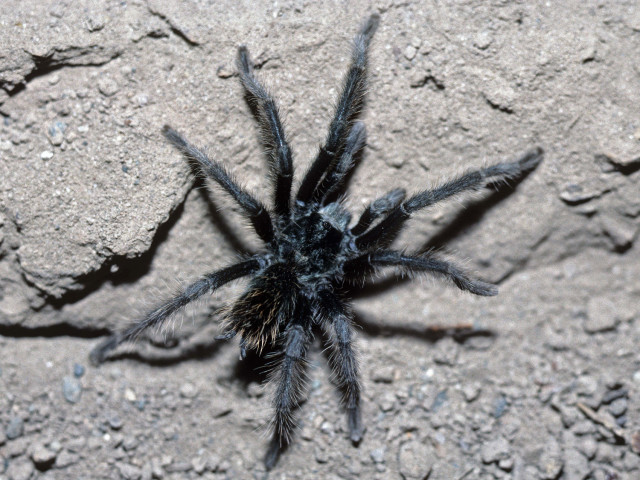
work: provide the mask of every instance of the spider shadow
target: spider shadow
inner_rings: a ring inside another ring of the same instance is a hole
[[[191,342],[187,341],[183,343],[169,342],[165,345],[161,347],[155,346],[151,347],[151,343],[146,343],[146,347],[142,349],[133,347],[125,348],[120,351],[114,353],[110,353],[105,363],[126,360],[131,360],[151,366],[163,367],[176,365],[191,360],[201,361],[210,359],[218,355],[224,343],[212,337],[210,341],[204,342]]]
[[[206,203],[208,211],[208,215],[212,223],[223,237],[226,243],[235,251],[240,254],[245,254],[252,255],[256,253],[246,245],[234,231],[225,215],[224,216],[214,200],[214,192],[207,185],[206,180],[198,176],[194,184],[194,188],[196,189],[202,200]]]
[[[477,337],[495,337],[494,332],[489,329],[476,327],[470,324],[469,325],[463,324],[449,327],[431,326],[416,326],[382,323],[371,319],[355,311],[353,320],[354,324],[360,328],[362,332],[372,337],[401,336],[407,336],[417,338],[432,344],[437,342],[444,338],[451,338],[459,344],[464,344],[467,340]]]

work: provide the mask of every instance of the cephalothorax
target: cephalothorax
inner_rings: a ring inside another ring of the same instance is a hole
[[[254,76],[247,49],[240,46],[237,63],[241,82],[259,123],[274,186],[273,206],[268,208],[237,184],[221,164],[212,160],[167,125],[163,129],[164,136],[205,175],[216,183],[236,201],[265,245],[262,252],[199,279],[174,298],[152,311],[131,327],[110,337],[93,350],[91,357],[96,364],[102,362],[111,350],[150,327],[160,326],[179,310],[200,297],[235,279],[251,277],[246,290],[226,312],[221,339],[240,338],[241,358],[249,348],[260,353],[266,347],[278,353],[271,381],[275,382],[273,438],[264,461],[268,469],[274,465],[281,450],[290,443],[295,426],[294,411],[303,395],[306,355],[316,326],[323,328],[329,340],[331,353],[330,363],[343,395],[351,441],[358,443],[363,435],[360,408],[360,381],[352,341],[351,315],[345,295],[351,285],[361,283],[380,267],[391,266],[413,273],[431,273],[449,279],[459,288],[478,295],[490,296],[498,293],[495,286],[467,275],[462,269],[432,253],[407,254],[389,247],[414,212],[463,192],[484,187],[487,183],[517,177],[534,168],[542,160],[542,149],[534,149],[515,162],[500,163],[464,174],[435,188],[424,190],[407,197],[404,189],[393,189],[368,205],[355,223],[341,202],[335,200],[355,162],[354,158],[366,143],[365,125],[356,119],[362,109],[367,86],[367,50],[379,22],[379,15],[371,15],[354,40],[351,61],[325,143],[303,176],[296,192],[292,195],[293,171],[292,156],[274,100]]]

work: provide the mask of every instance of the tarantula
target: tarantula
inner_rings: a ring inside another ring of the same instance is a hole
[[[292,199],[293,168],[292,156],[274,99],[255,77],[247,48],[243,46],[238,49],[237,66],[246,97],[257,119],[274,184],[273,209],[268,208],[239,185],[221,164],[213,160],[169,126],[164,126],[163,135],[203,174],[215,182],[236,201],[265,245],[263,251],[227,267],[208,274],[187,287],[183,292],[149,313],[140,321],[122,332],[114,334],[96,347],[90,355],[94,363],[102,363],[109,351],[151,327],[159,326],[186,305],[229,282],[244,277],[251,277],[246,290],[224,314],[223,333],[217,339],[240,338],[241,359],[249,349],[261,354],[266,349],[276,352],[271,381],[275,382],[273,436],[264,461],[268,469],[274,466],[281,452],[291,441],[295,427],[294,412],[304,394],[306,357],[315,325],[325,329],[331,353],[330,361],[346,410],[350,439],[357,444],[363,436],[360,406],[360,386],[357,361],[352,344],[352,317],[345,294],[349,286],[362,282],[382,266],[397,267],[409,273],[432,273],[448,279],[461,289],[482,296],[497,295],[497,287],[468,275],[458,266],[431,253],[407,254],[389,247],[413,213],[465,191],[478,189],[490,182],[518,177],[535,167],[542,160],[542,149],[536,148],[514,162],[500,163],[468,173],[431,189],[424,190],[407,197],[403,189],[393,189],[368,205],[354,224],[343,203],[335,199],[366,142],[365,125],[356,119],[363,107],[367,85],[367,52],[380,17],[374,13],[363,25],[353,43],[351,60],[325,142],[303,177]]]

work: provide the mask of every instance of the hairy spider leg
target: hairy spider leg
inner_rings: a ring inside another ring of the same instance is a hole
[[[363,434],[360,405],[361,386],[359,381],[358,364],[356,356],[352,346],[352,330],[351,321],[343,303],[332,291],[324,290],[318,293],[319,313],[322,317],[330,342],[331,353],[329,359],[338,386],[342,392],[342,403],[346,411],[351,442],[357,443],[361,441]]]
[[[240,75],[240,79],[245,91],[248,100],[253,109],[260,128],[262,141],[267,153],[271,170],[275,178],[275,192],[274,203],[275,213],[282,218],[288,217],[290,210],[290,202],[293,173],[292,153],[286,138],[275,101],[253,75],[253,67],[246,46],[241,46],[238,50],[237,65]]]
[[[333,193],[340,189],[349,172],[353,167],[355,162],[354,157],[364,146],[366,142],[366,130],[363,122],[358,121],[354,123],[345,142],[341,155],[334,168],[330,169],[326,174],[324,178],[317,188],[314,197],[318,199],[321,205],[325,205]]]
[[[325,143],[321,148],[316,158],[305,174],[296,197],[297,201],[307,205],[312,200],[319,201],[316,194],[316,189],[323,176],[333,165],[336,157],[344,145],[347,136],[351,130],[354,119],[360,112],[364,103],[367,83],[367,52],[372,38],[378,26],[380,18],[378,14],[372,14],[365,23],[354,40],[351,64],[345,77],[343,86],[328,133]]]
[[[385,218],[374,226],[357,237],[355,241],[357,248],[361,251],[365,251],[373,246],[388,245],[397,235],[401,228],[412,213],[468,190],[476,190],[484,186],[489,182],[516,178],[536,167],[542,159],[543,153],[542,148],[537,148],[528,152],[517,161],[500,163],[479,170],[471,171],[434,189],[428,189],[414,195],[391,210]]]
[[[182,153],[190,160],[194,161],[202,173],[216,182],[240,205],[251,222],[258,236],[267,244],[273,240],[274,234],[273,223],[268,211],[261,202],[254,198],[237,184],[230,174],[219,162],[209,159],[207,155],[189,142],[176,131],[165,124],[162,131],[165,137]]]
[[[452,263],[435,257],[428,253],[417,255],[408,255],[394,250],[381,250],[362,255],[346,262],[345,267],[345,275],[347,279],[351,277],[360,278],[365,274],[372,273],[378,267],[390,266],[401,267],[408,273],[414,273],[429,272],[439,274],[449,279],[460,289],[480,296],[493,296],[498,294],[497,286],[469,276],[459,267]]]
[[[396,188],[386,193],[386,194],[370,203],[365,209],[355,226],[349,230],[353,236],[358,236],[365,232],[374,221],[381,216],[385,215],[398,206],[404,199],[406,195],[406,191],[401,188]]]
[[[306,365],[306,353],[313,338],[311,330],[311,314],[308,303],[304,301],[299,301],[296,306],[295,321],[286,328],[283,335],[283,342],[279,362],[274,371],[277,386],[273,400],[275,413],[273,421],[273,437],[265,458],[266,469],[271,469],[276,463],[280,453],[291,443],[295,426],[294,413],[304,393]]]
[[[179,310],[208,292],[212,292],[226,283],[251,274],[261,269],[261,262],[257,259],[253,258],[222,269],[207,275],[188,286],[183,292],[150,312],[140,321],[123,331],[112,335],[95,347],[90,354],[90,359],[94,365],[102,363],[108,353],[122,343],[133,339],[149,327],[158,327]]]

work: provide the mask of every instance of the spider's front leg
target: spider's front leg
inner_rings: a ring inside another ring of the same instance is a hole
[[[237,65],[241,82],[246,92],[248,101],[254,109],[261,131],[263,144],[269,157],[269,163],[275,178],[275,213],[284,218],[288,216],[290,208],[290,199],[293,174],[292,154],[286,138],[275,101],[253,75],[253,67],[249,57],[249,53],[246,47],[241,46],[238,51]]]
[[[274,234],[273,223],[268,211],[261,202],[256,199],[243,189],[237,183],[220,163],[212,160],[201,150],[189,142],[181,135],[166,124],[163,128],[163,135],[189,159],[195,162],[202,173],[216,182],[239,204],[251,222],[257,234],[265,243],[269,243],[273,240]]]
[[[437,203],[448,198],[469,190],[478,190],[491,182],[504,181],[520,177],[537,167],[543,157],[543,150],[538,147],[528,152],[517,161],[500,163],[481,169],[468,172],[461,176],[445,183],[433,189],[428,189],[415,194],[391,210],[387,216],[373,227],[358,236],[355,242],[360,251],[366,251],[376,245],[386,246],[395,238],[406,221],[417,211]]]
[[[353,282],[362,279],[371,274],[379,267],[390,266],[399,267],[409,274],[418,273],[432,273],[443,276],[451,281],[460,289],[481,296],[495,296],[498,292],[497,286],[472,277],[465,273],[462,269],[451,262],[437,258],[427,253],[420,255],[409,255],[391,250],[378,250],[358,256],[346,262],[344,267],[346,279]]]
[[[313,199],[319,201],[317,188],[324,174],[334,166],[334,161],[342,148],[349,133],[353,127],[351,125],[363,107],[367,84],[367,56],[369,45],[378,26],[380,18],[378,14],[373,14],[365,23],[354,40],[351,64],[344,80],[343,88],[336,107],[327,138],[316,158],[304,176],[296,197],[297,201],[307,203]]]

